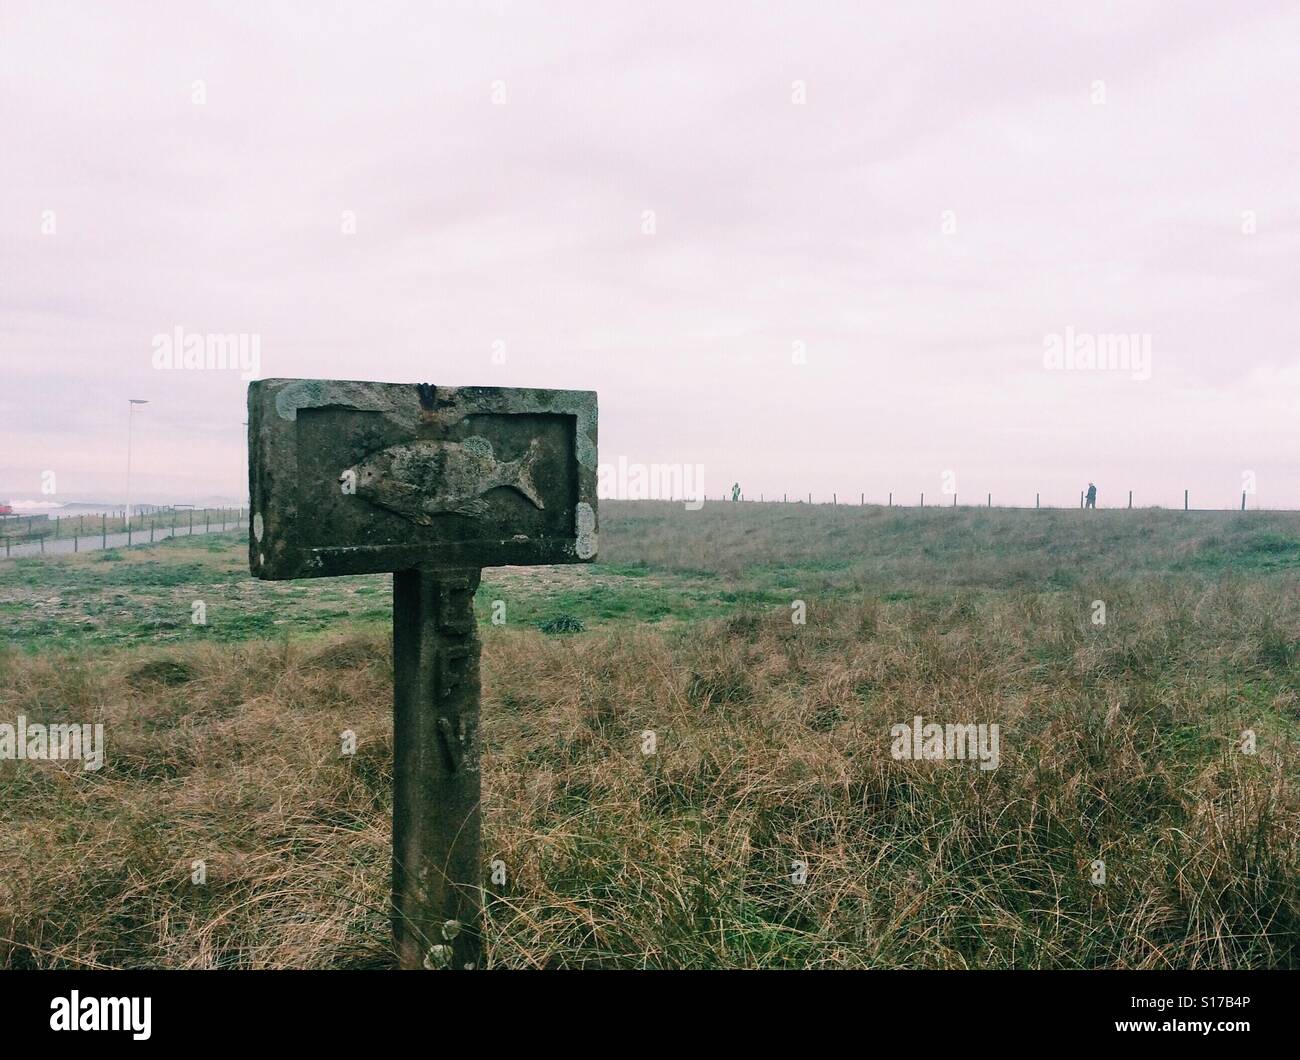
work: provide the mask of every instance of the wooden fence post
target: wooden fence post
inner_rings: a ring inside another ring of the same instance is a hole
[[[1184,506],[1184,510],[1187,511],[1189,510],[1189,490],[1185,488]]]

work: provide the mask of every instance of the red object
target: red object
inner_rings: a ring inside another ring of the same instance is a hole
[[[0,515],[6,515],[13,514],[13,510],[12,506],[8,505],[4,505],[0,504]]]

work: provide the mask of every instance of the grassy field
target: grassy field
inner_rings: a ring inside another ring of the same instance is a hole
[[[601,562],[587,567],[487,570],[477,602],[483,639],[485,858],[505,863],[506,884],[488,882],[487,954],[493,967],[1300,967],[1300,514],[934,510],[711,503],[698,513],[664,502],[607,502],[601,506]],[[0,720],[104,722],[107,762],[93,773],[74,763],[0,761],[0,967],[389,967],[391,760],[390,578],[377,576],[272,584],[249,579],[242,533],[172,540],[157,547],[0,562]],[[921,714],[927,721],[999,724],[1000,766],[894,760],[889,728]],[[356,755],[339,753],[343,730],[357,733]],[[505,601],[506,624],[491,624],[492,601]],[[207,625],[190,623],[195,600],[205,604]],[[1255,733],[1256,754],[1242,752],[1244,730]]]

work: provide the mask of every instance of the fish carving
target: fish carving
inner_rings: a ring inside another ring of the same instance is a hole
[[[340,483],[352,480],[357,495],[420,525],[431,525],[437,515],[452,514],[478,518],[490,508],[481,495],[502,485],[515,489],[539,509],[545,509],[531,475],[542,448],[537,438],[531,441],[527,453],[516,461],[498,462],[488,439],[477,435],[458,442],[421,440],[395,445],[374,453],[340,475]]]

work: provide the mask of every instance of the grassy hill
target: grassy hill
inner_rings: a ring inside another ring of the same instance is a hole
[[[591,566],[486,571],[477,602],[483,639],[485,858],[505,862],[507,884],[489,884],[487,955],[494,966],[745,967],[1295,967],[1300,965],[1300,515],[1287,513],[1081,512],[709,504],[698,513],[664,502],[608,502],[601,507],[601,562]],[[389,815],[391,811],[390,578],[378,576],[273,584],[248,579],[242,537],[218,535],[144,549],[0,563],[0,720],[104,721],[107,764],[93,774],[72,763],[0,763],[0,966],[360,967],[388,965]],[[889,728],[921,714],[927,721],[999,724],[1001,764],[895,761]],[[358,734],[357,754],[340,755],[342,730]],[[208,625],[191,625],[193,601],[204,600]],[[505,601],[506,625],[490,624],[493,600]],[[1256,754],[1241,751],[1244,730],[1255,733]]]

